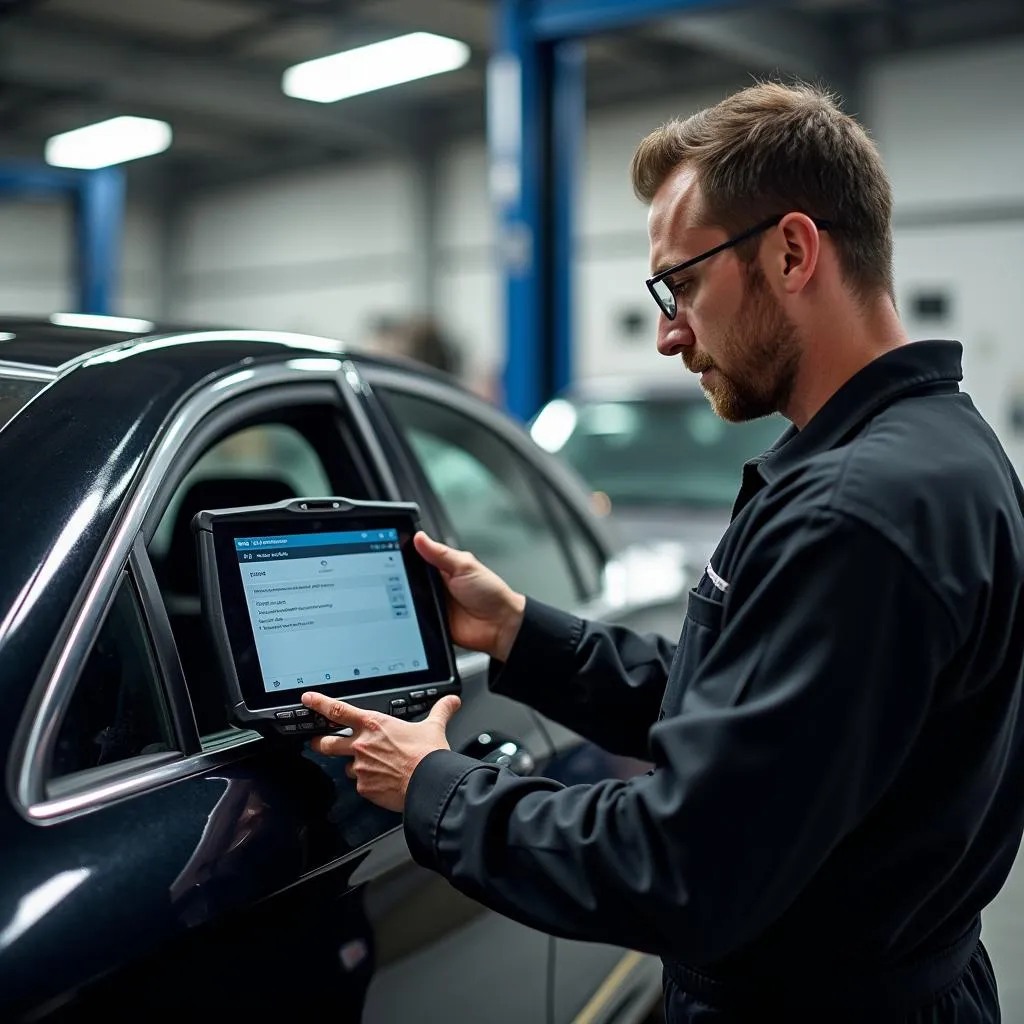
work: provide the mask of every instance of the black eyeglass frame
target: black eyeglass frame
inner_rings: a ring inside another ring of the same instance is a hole
[[[779,214],[768,219],[743,232],[692,258],[658,273],[644,282],[662,313],[669,320],[675,320],[678,310],[674,294],[672,298],[673,308],[669,310],[656,291],[655,286],[667,278],[686,270],[775,226],[787,215]],[[828,220],[811,217],[812,221],[819,230],[830,230],[834,224]]]

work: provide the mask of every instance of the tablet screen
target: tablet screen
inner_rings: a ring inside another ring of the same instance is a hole
[[[358,503],[343,499],[326,499],[314,504],[300,500],[280,505],[200,512],[195,519],[203,585],[205,614],[224,673],[227,701],[237,724],[283,715],[300,703],[302,691],[310,689],[381,711],[407,706],[409,715],[444,692],[458,692],[457,669],[444,615],[443,585],[412,545],[418,522],[416,507],[399,503]]]
[[[234,537],[234,546],[265,693],[272,693],[355,681],[371,683],[377,678],[418,672],[426,668],[427,656],[414,608],[397,528]]]

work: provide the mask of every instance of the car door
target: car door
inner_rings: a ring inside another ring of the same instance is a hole
[[[308,762],[316,765],[322,777],[310,787],[329,781],[330,797],[306,819],[307,834],[318,852],[298,871],[301,884],[269,901],[280,908],[263,927],[244,936],[245,948],[279,941],[270,934],[315,934],[318,961],[345,978],[331,999],[345,1019],[391,1024],[400,1020],[449,1020],[454,994],[469,1019],[517,1022],[539,1018],[545,985],[522,987],[513,979],[527,975],[542,981],[548,969],[543,937],[489,912],[410,860],[398,816],[381,810],[359,797],[341,759],[276,752],[250,769],[270,782]],[[340,424],[316,419],[308,407],[267,407],[265,401],[257,419],[240,409],[231,432],[220,429],[216,443],[183,471],[150,542],[181,658],[191,690],[203,745],[216,749],[230,735],[203,704],[214,683],[209,677],[209,651],[203,652],[194,631],[194,580],[181,580],[186,551],[174,545],[199,505],[277,500],[284,484],[297,494],[377,499],[407,499],[416,497],[402,473],[383,458],[379,442],[360,419],[358,403],[346,404]],[[450,734],[453,747],[488,752],[513,735],[543,758],[547,753],[533,717],[518,705],[490,694],[485,685],[486,659],[465,653],[460,659],[464,708]],[[357,372],[351,367],[336,380],[350,400],[359,389]],[[309,956],[305,940],[297,956]],[[435,526],[425,509],[427,528]],[[330,965],[322,958],[330,946]]]
[[[384,467],[370,471],[371,456],[348,422],[339,362],[315,368],[267,364],[210,384],[183,403],[136,485],[71,626],[60,636],[26,723],[14,788],[22,817],[13,849],[27,879],[37,875],[46,904],[1,943],[21,1005],[51,999],[72,1020],[90,1008],[131,1005],[138,1016],[175,1012],[207,1019],[216,1008],[252,1012],[295,1007],[291,987],[307,970],[324,976],[301,1000],[306,1008],[360,1007],[373,961],[371,929],[351,875],[372,860],[373,842],[398,828],[400,819],[359,799],[339,760],[318,759],[302,746],[284,746],[228,726],[199,624],[198,582],[187,528],[191,499],[203,504],[217,491],[247,500],[275,499],[274,489],[342,489],[368,497],[386,496]],[[267,959],[278,973],[273,985],[247,982]]]
[[[525,433],[485,404],[440,383],[380,370],[366,372],[382,414],[391,421],[438,512],[445,540],[472,552],[516,589],[553,605],[612,617],[614,603],[609,599],[607,570],[614,562],[610,539],[601,532],[586,509],[586,494],[551,467]],[[552,939],[551,953],[556,973],[548,1019],[569,1021],[584,1013],[584,1019],[627,1020],[641,1009],[645,1014],[660,990],[660,969],[655,960],[616,947]],[[541,766],[545,775],[570,783],[629,776],[647,766],[609,754],[559,724],[537,715],[554,756]],[[642,624],[644,611],[655,612],[655,605],[619,603],[617,617]]]
[[[22,767],[26,841],[17,855],[34,864],[55,911],[43,912],[17,950],[33,967],[18,998],[58,998],[64,1019],[77,1020],[91,1009],[130,1005],[136,1014],[204,1020],[222,1012],[330,1012],[333,1020],[406,1020],[411,1000],[420,1019],[448,1019],[454,992],[466,1006],[478,1001],[477,1019],[537,1019],[543,997],[508,974],[508,963],[541,980],[547,971],[543,946],[507,935],[506,924],[411,863],[397,816],[360,799],[340,759],[321,758],[299,744],[280,744],[228,725],[199,617],[198,582],[188,525],[196,508],[277,500],[286,491],[391,499],[404,497],[359,413],[352,382],[339,361],[319,359],[253,368],[215,382],[183,404],[134,496],[67,649],[55,653],[61,671],[49,683],[44,701]],[[372,1010],[363,1011],[369,982],[378,968],[392,981]],[[521,710],[511,703],[509,727],[522,737]]]

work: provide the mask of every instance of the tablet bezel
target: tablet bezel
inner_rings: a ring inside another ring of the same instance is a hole
[[[200,527],[211,532],[216,566],[219,612],[229,647],[240,699],[247,710],[258,713],[298,704],[302,693],[312,690],[357,704],[363,697],[452,685],[455,675],[452,653],[436,572],[418,555],[411,540],[419,525],[415,506],[396,503],[368,503],[346,502],[334,508],[308,500],[278,503],[274,506],[200,513]],[[427,663],[421,670],[338,681],[316,679],[279,690],[266,690],[235,543],[237,537],[269,536],[379,530],[395,528],[412,600],[412,613],[419,628]]]

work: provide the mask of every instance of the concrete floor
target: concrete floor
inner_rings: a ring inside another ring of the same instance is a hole
[[[1004,889],[982,915],[982,939],[991,956],[1000,991],[1003,1024],[1024,1024],[1024,852],[1020,852]]]

